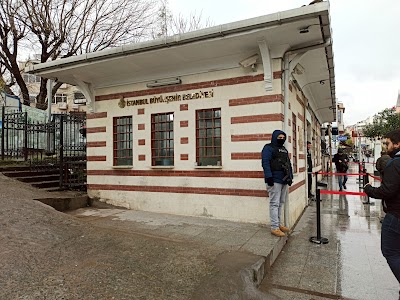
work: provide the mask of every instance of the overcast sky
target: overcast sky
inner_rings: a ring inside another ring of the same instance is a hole
[[[371,116],[384,109],[395,105],[400,87],[400,40],[399,36],[400,22],[400,0],[330,0],[331,26],[333,34],[333,42],[336,82],[336,94],[339,102],[343,102],[346,109],[344,117],[346,125],[350,125]],[[222,24],[299,7],[312,1],[310,0],[203,0],[199,1],[189,0],[169,0],[170,7],[173,13],[188,16],[193,12],[202,13],[203,18],[209,17],[214,25]]]

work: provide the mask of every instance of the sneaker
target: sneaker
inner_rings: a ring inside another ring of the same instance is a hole
[[[342,187],[341,189],[340,187],[339,191],[343,191]]]
[[[309,192],[308,198],[313,198],[314,196],[314,194],[310,193]]]
[[[343,184],[343,187],[346,191],[347,188],[345,184]]]
[[[286,233],[290,231],[291,230],[287,227],[280,225],[279,228],[282,232]]]
[[[285,236],[285,232],[284,234],[280,229],[273,229],[272,231],[271,229],[271,234],[272,234],[278,237],[283,237]]]

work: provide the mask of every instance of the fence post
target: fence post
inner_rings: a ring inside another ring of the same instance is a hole
[[[60,187],[61,189],[63,185],[64,175],[64,115],[60,115],[60,131],[59,152],[60,150],[59,155],[60,163],[59,161],[60,171]]]
[[[4,160],[4,155],[5,139],[5,135],[4,137],[5,131],[5,106],[3,106],[2,109],[2,120],[1,137],[1,159]]]
[[[24,160],[27,161],[28,159],[28,123],[27,112],[25,112],[24,115]]]
[[[310,237],[309,241],[313,243],[320,244],[325,244],[329,243],[329,240],[326,238],[321,237],[321,221],[320,200],[321,202],[320,195],[320,191],[321,190],[317,189],[316,194],[316,205],[317,213],[316,211],[317,217],[317,236]]]

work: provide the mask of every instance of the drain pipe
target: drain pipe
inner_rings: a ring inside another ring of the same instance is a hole
[[[289,120],[289,87],[290,71],[289,73],[290,67],[290,63],[289,58],[290,52],[286,52],[284,55],[284,83],[283,81],[284,89],[284,120],[283,131],[287,134],[285,135],[289,136],[289,124],[288,126]],[[289,196],[289,190],[288,190],[285,201],[284,206],[284,214],[285,226],[289,228],[290,228],[289,221],[289,200],[288,202]],[[288,140],[287,139],[286,144],[288,144]]]

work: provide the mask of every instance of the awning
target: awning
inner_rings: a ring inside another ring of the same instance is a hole
[[[152,81],[160,79],[239,67],[238,63],[247,57],[260,53],[259,41],[264,40],[267,44],[272,58],[282,58],[285,52],[306,47],[316,47],[304,54],[299,62],[299,66],[293,76],[298,84],[303,90],[311,106],[320,122],[329,122],[335,120],[335,82],[329,11],[329,5],[326,1],[316,4],[250,19],[217,26],[156,40],[139,43],[62,59],[45,63],[28,66],[26,71],[47,78],[51,78],[68,84],[77,85],[83,82],[89,83],[94,90],[119,85]]]

